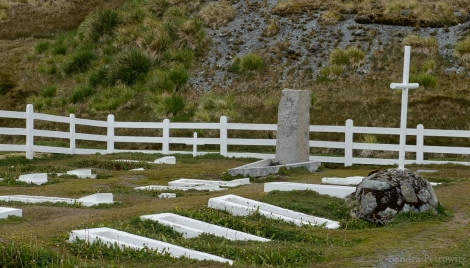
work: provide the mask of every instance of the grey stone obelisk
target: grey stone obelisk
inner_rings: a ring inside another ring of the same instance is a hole
[[[282,92],[282,96],[279,104],[278,113],[277,133],[276,154],[276,161],[282,165],[309,161],[309,132],[310,118],[309,114],[310,106],[310,91],[306,90],[300,90],[284,89]]]

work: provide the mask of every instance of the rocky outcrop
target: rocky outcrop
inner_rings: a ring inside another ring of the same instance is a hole
[[[398,169],[387,169],[389,170],[375,172],[367,177],[357,186],[356,191],[353,195],[355,196],[357,204],[351,211],[352,216],[363,219],[376,224],[385,225],[389,223],[397,213],[404,212],[422,212],[430,210],[435,212],[438,203],[436,195],[431,185],[427,180],[407,169],[402,170]]]

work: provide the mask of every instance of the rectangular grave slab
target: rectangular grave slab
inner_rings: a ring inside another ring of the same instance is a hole
[[[346,186],[353,185],[355,186],[362,182],[362,180],[365,178],[361,176],[353,176],[351,177],[342,178],[334,177],[326,177],[322,178],[322,184],[338,185],[342,185]]]
[[[175,214],[171,213],[161,213],[159,214],[145,215],[141,216],[141,220],[151,220],[156,221],[164,225],[172,227],[176,231],[183,234],[184,238],[193,238],[198,236],[203,233],[212,234],[216,236],[223,237],[230,240],[239,240],[246,241],[248,240],[266,242],[271,240],[265,238],[253,235],[243,232],[223,227],[197,220]]]
[[[315,184],[296,183],[288,182],[272,182],[264,184],[264,192],[268,192],[276,190],[281,191],[304,190],[309,190],[314,191],[320,194],[328,195],[333,197],[344,198],[348,195],[356,191],[356,187],[346,186],[327,185]]]
[[[79,178],[90,178],[94,179],[96,178],[96,174],[92,174],[92,170],[90,169],[77,169],[75,170],[67,171],[67,174],[70,175],[74,175],[78,177]]]
[[[144,237],[109,228],[104,227],[102,228],[97,228],[77,230],[72,230],[69,237],[69,241],[72,242],[78,239],[91,243],[98,240],[104,243],[111,245],[117,244],[121,248],[141,249],[145,247],[154,250],[156,250],[161,253],[167,253],[176,258],[183,257],[200,260],[210,260],[225,263],[233,264],[234,261],[207,253],[194,250],[175,245],[157,240]]]
[[[184,186],[170,186],[152,185],[136,187],[133,189],[138,190],[149,190],[158,191],[175,190],[186,191],[190,190],[205,191],[215,191],[228,190],[224,188],[220,188],[218,184],[203,184],[205,185]]]
[[[20,181],[32,184],[40,185],[44,184],[48,182],[48,174],[46,173],[35,173],[31,174],[28,174],[20,175],[18,179],[18,181]]]
[[[22,209],[13,208],[5,207],[0,207],[0,219],[3,219],[8,217],[9,216],[15,216],[22,217]]]
[[[215,184],[220,186],[221,187],[236,187],[238,186],[250,184],[250,182],[249,178],[236,179],[229,181],[209,180],[187,179],[183,178],[181,179],[180,179],[168,182],[169,187],[170,186],[184,186],[186,187],[202,185]]]
[[[104,203],[104,204],[108,204],[113,203],[113,198],[112,193],[98,193],[100,194],[95,194],[83,197],[79,199],[58,197],[41,196],[21,195],[12,195],[0,196],[0,201],[14,201],[26,203],[43,203],[47,202],[54,203],[79,204],[83,205],[88,207]]]
[[[338,222],[298,212],[275,206],[265,203],[249,199],[234,195],[224,195],[226,196],[217,197],[209,199],[208,207],[227,211],[233,215],[238,216],[246,216],[255,213],[259,213],[268,218],[277,219],[293,223],[300,226],[307,224],[318,226],[324,226],[330,229],[335,229],[339,227],[339,223]]]

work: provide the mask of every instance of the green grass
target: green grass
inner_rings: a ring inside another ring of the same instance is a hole
[[[65,267],[127,267],[131,265],[143,267],[153,267],[157,264],[167,267],[186,267],[214,266],[220,267],[219,263],[206,261],[202,262],[185,258],[177,259],[147,249],[139,250],[122,249],[100,243],[88,244],[83,241],[67,242],[69,231],[77,229],[103,227],[108,227],[207,252],[234,260],[237,266],[250,267],[267,266],[274,267],[351,266],[355,267],[379,264],[381,256],[398,256],[403,251],[412,256],[423,257],[423,251],[434,258],[428,264],[450,267],[457,265],[451,257],[460,257],[460,266],[468,265],[468,242],[469,236],[468,227],[469,207],[462,203],[470,188],[470,171],[468,167],[452,165],[429,166],[425,168],[439,170],[428,179],[445,184],[435,188],[439,203],[438,214],[426,213],[406,213],[398,215],[390,225],[383,227],[375,227],[363,221],[350,218],[348,206],[343,200],[317,194],[311,191],[275,192],[264,193],[262,182],[267,180],[318,183],[323,177],[363,175],[378,167],[358,166],[346,168],[339,165],[325,165],[316,173],[312,174],[300,169],[288,170],[264,180],[252,180],[252,184],[235,188],[222,192],[197,191],[177,192],[177,198],[170,200],[157,198],[159,192],[135,191],[132,187],[148,185],[166,185],[168,181],[180,178],[213,179],[229,179],[226,174],[227,169],[254,161],[254,159],[228,159],[215,154],[193,158],[187,155],[176,155],[177,165],[154,165],[148,163],[162,155],[123,153],[108,155],[72,156],[44,154],[32,160],[27,160],[21,155],[5,154],[0,161],[0,174],[4,179],[0,185],[0,195],[15,194],[20,190],[22,194],[70,197],[80,197],[97,192],[111,192],[118,204],[89,208],[57,204],[38,204],[6,203],[1,204],[23,209],[23,217],[11,217],[0,220],[0,230],[3,234],[0,250],[0,262],[1,266],[56,267],[58,262]],[[341,229],[331,230],[310,226],[298,226],[278,220],[268,219],[258,214],[232,217],[228,212],[207,208],[207,202],[209,198],[226,194],[234,194],[305,213],[341,221]],[[210,235],[203,235],[197,238],[186,239],[168,227],[146,220],[140,220],[140,215],[169,212],[269,238],[271,242],[263,243],[259,242],[231,241]],[[88,167],[99,176],[95,179],[78,179],[71,176],[50,177],[51,182],[40,186],[15,183],[18,174],[36,172],[63,173],[67,170]],[[118,159],[139,160],[143,162],[119,162]],[[134,172],[129,170],[143,166],[144,171]],[[408,166],[413,170],[424,168],[420,166]]]

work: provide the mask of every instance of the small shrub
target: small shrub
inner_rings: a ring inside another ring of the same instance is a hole
[[[261,57],[257,54],[253,53],[249,53],[251,54],[248,54],[241,59],[240,64],[241,68],[246,71],[256,71],[262,68],[263,64]]]
[[[167,115],[170,115],[175,116],[179,113],[184,110],[186,104],[183,96],[176,94],[163,98],[163,105],[165,109]]]
[[[92,87],[95,87],[99,85],[103,85],[103,86],[107,85],[108,68],[104,67],[101,67],[91,72],[90,73],[88,77],[88,85]]]
[[[34,48],[37,54],[42,54],[47,50],[48,50],[51,44],[50,41],[41,41],[37,43]]]
[[[466,38],[462,40],[457,43],[454,49],[454,54],[459,62],[466,63],[466,64],[470,63],[470,38],[468,35]]]
[[[152,60],[145,53],[140,50],[136,49],[131,49],[119,55],[110,69],[109,76],[109,81],[114,85],[121,82],[127,85],[131,85],[139,81],[144,81],[147,73],[153,65]]]
[[[439,47],[438,44],[437,40],[433,37],[422,38],[416,35],[409,35],[404,38],[403,43],[406,45],[411,47],[413,52],[422,55],[430,57],[437,55]]]
[[[349,58],[345,50],[343,49],[341,49],[337,48],[339,49],[334,49],[331,51],[329,59],[330,63],[330,64],[340,66],[347,66],[349,63]]]
[[[270,20],[268,25],[266,27],[261,34],[261,36],[266,37],[270,37],[274,36],[279,33],[280,30],[279,21],[277,18],[274,18]]]
[[[169,78],[173,83],[176,87],[176,90],[185,84],[186,84],[189,79],[189,74],[187,70],[184,66],[180,65],[176,65],[169,71],[168,76]]]
[[[70,101],[73,103],[77,103],[80,102],[93,95],[96,93],[95,89],[89,86],[81,85],[74,89],[70,97]]]
[[[55,96],[56,92],[57,92],[57,88],[54,86],[49,86],[45,88],[44,88],[40,91],[40,95],[44,98],[52,97]]]
[[[229,1],[214,1],[216,2],[211,2],[201,9],[201,10],[198,14],[198,18],[200,18],[204,24],[208,26],[213,29],[215,29],[226,24],[230,21],[234,19],[236,13],[234,9]]]
[[[321,69],[320,74],[320,76],[326,79],[335,79],[339,77],[343,72],[343,68],[341,66],[335,65],[331,65]]]
[[[349,59],[349,61],[352,67],[356,68],[360,66],[362,64],[365,57],[365,52],[359,48],[357,47],[351,47],[346,50],[346,53]]]
[[[322,24],[329,25],[335,24],[341,20],[343,19],[342,15],[337,13],[338,12],[330,11],[326,11],[320,15],[320,19],[319,20]]]
[[[412,75],[410,77],[410,82],[420,83],[419,84],[420,86],[427,87],[435,87],[437,84],[437,78],[431,74],[429,73],[422,73],[424,74]]]
[[[55,42],[52,46],[52,51],[51,51],[53,55],[65,55],[67,51],[67,46],[63,43],[65,42]]]
[[[64,64],[63,69],[65,73],[71,75],[69,74],[84,72],[88,70],[91,64],[91,62],[95,57],[94,51],[88,48],[84,48],[77,51],[76,51],[74,55],[72,55],[71,59]]]
[[[103,10],[99,10],[95,13],[90,16],[82,24],[82,31],[85,38],[95,42],[99,41],[100,38],[107,35],[112,35],[115,28],[120,22],[119,16],[117,12],[107,9]]]

